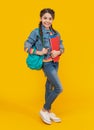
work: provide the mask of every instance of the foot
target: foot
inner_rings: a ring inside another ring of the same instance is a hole
[[[55,122],[61,122],[61,119],[54,114],[55,113],[50,112],[49,115],[51,120]]]
[[[43,122],[45,122],[47,124],[51,124],[51,122],[50,117],[48,112],[46,111],[41,110],[40,112],[40,116]]]

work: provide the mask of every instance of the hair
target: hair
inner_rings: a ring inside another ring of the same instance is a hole
[[[46,13],[52,14],[51,15],[53,19],[55,18],[55,14],[54,10],[53,10],[49,8],[44,8],[46,9],[42,9],[40,12],[40,18]],[[39,31],[42,42],[43,42],[43,37],[42,26],[42,22],[40,20],[39,27]],[[52,29],[56,34],[56,32],[53,28],[51,24],[50,31]]]

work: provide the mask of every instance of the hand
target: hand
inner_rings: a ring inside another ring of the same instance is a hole
[[[43,48],[42,50],[42,54],[47,54],[48,53],[48,49],[50,48]]]
[[[42,51],[36,51],[36,54],[39,55],[43,55],[48,53],[48,49],[50,48],[43,48]]]
[[[51,57],[54,58],[58,56],[59,54],[60,56],[60,51],[53,50],[52,52],[51,50]]]

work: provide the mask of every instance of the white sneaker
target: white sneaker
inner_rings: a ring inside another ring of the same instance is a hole
[[[61,122],[61,119],[59,117],[55,117],[57,116],[53,113],[49,113],[50,119],[55,122]]]
[[[51,124],[51,122],[49,114],[46,110],[45,113],[42,109],[40,112],[40,116],[42,120],[43,121],[48,124]]]

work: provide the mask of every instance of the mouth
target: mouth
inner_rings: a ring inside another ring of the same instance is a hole
[[[45,23],[45,25],[49,26],[51,24],[49,23]]]

